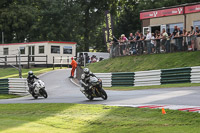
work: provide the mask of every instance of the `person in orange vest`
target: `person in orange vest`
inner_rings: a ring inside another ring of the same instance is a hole
[[[74,73],[77,66],[77,62],[75,61],[73,57],[71,57],[72,62],[71,63],[72,68],[71,72],[71,76],[68,78],[74,78]]]

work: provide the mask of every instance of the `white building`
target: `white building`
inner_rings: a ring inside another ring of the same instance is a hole
[[[8,65],[9,64],[16,64],[16,60],[19,60],[18,56],[20,51],[21,60],[21,64],[24,65],[43,65],[43,64],[47,65],[52,65],[53,63],[57,64],[61,63],[62,64],[70,64],[71,62],[71,57],[74,57],[76,54],[76,42],[66,42],[48,41],[45,41],[41,42],[37,42],[21,43],[1,44],[0,45],[0,65],[6,65],[6,61]]]

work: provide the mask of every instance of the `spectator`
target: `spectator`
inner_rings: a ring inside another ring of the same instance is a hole
[[[144,45],[143,42],[145,39],[144,35],[142,34],[144,33],[140,33],[139,36],[140,38],[139,43],[138,47],[139,45],[138,50],[139,48],[139,54],[143,54],[144,49]]]
[[[187,39],[188,49],[189,51],[192,50],[191,43],[191,34],[189,30],[187,33]]]
[[[198,37],[200,37],[200,31],[197,25],[196,28],[195,35]]]
[[[123,49],[123,55],[126,55],[128,51],[129,54],[129,50],[127,44],[128,39],[126,38],[124,34],[121,35],[123,46],[124,44]]]
[[[170,43],[172,34],[170,33],[170,29],[168,27],[167,31],[168,37],[167,36],[166,47],[166,53],[169,53],[171,51],[170,48]]]
[[[183,31],[179,28],[181,27],[176,28],[178,29],[177,38],[178,36],[178,51],[182,51],[183,37]]]
[[[173,34],[174,38],[173,38],[175,42],[174,45],[174,49],[176,52],[178,45],[178,27],[176,26],[174,26],[174,29]]]
[[[162,39],[162,44],[163,48],[162,48],[165,52],[166,50],[166,43],[168,39],[168,35],[164,27],[162,30],[162,37],[161,35]]]
[[[135,48],[134,38],[133,33],[130,33],[128,40],[130,44],[130,49],[132,52]]]
[[[155,51],[156,49],[156,53],[160,53],[160,31],[156,30],[155,33],[156,46]]]
[[[147,30],[147,35],[145,41],[146,39],[147,49],[149,55],[152,51],[151,50],[151,35],[150,30]]]
[[[196,40],[195,35],[194,27],[192,25],[191,27],[190,35],[191,39],[191,45],[192,51],[194,51],[195,43],[195,38]]]
[[[183,49],[185,52],[188,48],[187,39],[188,34],[186,30],[187,29],[183,29]]]
[[[152,33],[151,38],[151,43],[152,53],[154,53],[154,49],[156,45],[155,41],[155,37],[154,33]]]

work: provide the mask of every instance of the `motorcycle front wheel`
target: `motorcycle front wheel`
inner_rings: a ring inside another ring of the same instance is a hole
[[[107,94],[102,88],[101,92],[101,96],[103,100],[107,100]]]
[[[41,95],[45,98],[49,97],[48,96],[47,92],[45,91],[47,90],[41,89]]]

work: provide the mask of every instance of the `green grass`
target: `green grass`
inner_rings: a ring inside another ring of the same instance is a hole
[[[131,72],[148,70],[167,69],[171,68],[188,67],[196,66],[200,66],[200,51],[195,51],[197,52],[181,52],[177,53],[161,54],[144,55],[136,56],[130,56],[118,57],[111,59],[110,59],[95,63],[93,63],[88,66],[92,72],[96,73],[117,72]]]
[[[19,78],[19,73],[17,69],[13,68],[0,68],[0,79],[7,78]],[[35,75],[39,75],[46,72],[54,70],[52,69],[54,68],[33,68],[29,69],[22,69],[22,77],[26,78],[28,74],[28,73],[31,69],[33,71]],[[59,69],[60,68],[56,68],[54,69]]]
[[[6,99],[17,98],[21,96],[15,95],[4,94],[0,94],[0,99]]]
[[[166,110],[167,115],[162,115],[161,110],[157,109],[152,110],[150,109],[146,109],[123,107],[113,107],[101,105],[91,105],[69,104],[0,104],[0,132],[7,133],[69,133],[73,132],[80,133],[93,133],[91,132],[112,133],[152,133],[158,132],[161,133],[196,133],[200,131],[200,114],[196,113],[182,112],[178,111]]]
[[[125,87],[121,86],[117,87],[104,87],[104,89],[109,90],[113,90],[124,91],[133,90],[137,90],[152,89],[166,88],[170,88],[183,87],[189,87],[200,86],[200,83],[182,83],[178,84],[170,84],[160,85],[146,86],[135,86]]]

